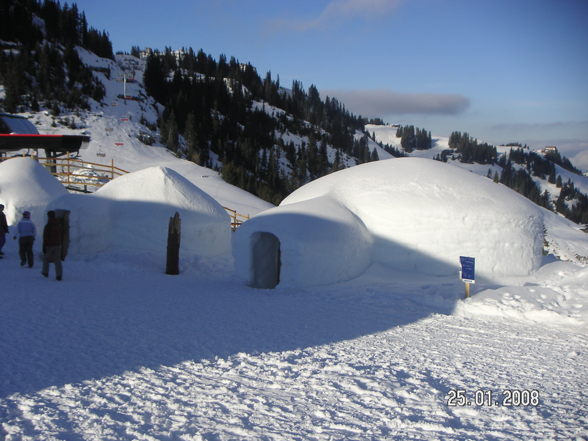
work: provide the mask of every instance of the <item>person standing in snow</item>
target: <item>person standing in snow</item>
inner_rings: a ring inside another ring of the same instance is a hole
[[[34,262],[33,257],[33,245],[36,235],[36,229],[30,218],[30,211],[24,211],[22,219],[17,225],[17,232],[19,239],[19,253],[21,261],[19,265],[23,266],[28,262],[29,268],[32,268]],[[16,239],[16,234],[13,239]]]
[[[5,236],[8,232],[9,231],[5,214],[3,211],[4,209],[4,205],[0,204],[0,257],[1,257],[5,254],[1,251],[5,243]]]
[[[48,211],[47,215],[48,220],[43,232],[43,244],[42,248],[43,252],[43,263],[42,274],[44,277],[48,277],[49,269],[49,263],[53,262],[55,264],[56,280],[61,281],[62,279],[62,270],[61,255],[63,235],[63,228],[61,222],[56,217],[54,211]]]

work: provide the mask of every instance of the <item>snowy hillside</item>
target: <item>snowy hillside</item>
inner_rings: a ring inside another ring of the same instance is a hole
[[[141,79],[145,63],[134,57],[122,55],[117,56],[117,62],[98,57],[82,48],[78,48],[79,55],[85,64],[98,70],[94,72],[105,86],[106,96],[102,105],[92,101],[92,110],[65,114],[55,117],[48,112],[24,113],[35,125],[40,133],[85,134],[91,138],[88,148],[80,151],[79,158],[89,162],[108,165],[113,164],[117,167],[130,172],[153,166],[166,167],[176,171],[217,200],[222,205],[245,215],[253,215],[272,206],[268,203],[243,190],[226,183],[216,171],[196,165],[192,162],[178,158],[166,148],[156,142],[151,147],[140,141],[141,136],[147,136],[157,140],[157,133],[144,124],[154,125],[157,119],[156,103],[145,94]],[[124,93],[124,77],[135,78],[135,82],[128,82],[126,88],[127,96],[140,97],[143,101],[128,100],[118,97]],[[104,73],[105,68],[110,70],[109,79]],[[228,187],[230,191],[222,191]]]
[[[397,130],[396,126],[386,125],[365,124],[365,129],[369,134],[375,136],[375,142],[387,145],[401,151],[403,151],[400,138],[396,136]],[[426,158],[432,159],[445,150],[449,149],[447,137],[435,136],[432,139],[433,144],[431,149],[425,150],[415,150],[409,154],[410,156]]]
[[[379,143],[392,147],[408,156],[434,159],[443,157],[443,152],[453,152],[447,156],[447,161],[452,164],[483,176],[500,176],[504,168],[495,163],[487,164],[464,162],[454,158],[455,152],[450,149],[448,137],[433,136],[432,141],[432,148],[424,150],[414,150],[408,153],[402,148],[401,140],[397,135],[397,126],[367,124],[364,129]],[[560,177],[563,183],[571,182],[577,190],[588,196],[588,177],[584,175],[575,173],[555,164],[555,176]],[[541,193],[546,191],[549,195],[549,200],[554,206],[562,190],[553,183],[548,182],[548,177],[543,178],[531,173],[531,167],[525,168]],[[511,151],[519,148],[516,146],[498,146],[496,149],[499,157],[508,158]],[[534,152],[544,158],[544,152]],[[567,201],[570,206],[576,201]],[[524,171],[525,167],[515,166]]]

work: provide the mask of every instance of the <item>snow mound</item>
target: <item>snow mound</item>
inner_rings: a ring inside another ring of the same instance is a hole
[[[107,249],[122,252],[148,251],[165,254],[167,240],[168,221],[177,211],[181,216],[181,252],[199,256],[213,256],[225,254],[230,251],[230,222],[228,214],[217,202],[192,183],[173,170],[162,167],[150,167],[145,169],[122,176],[112,181],[92,195],[68,195],[53,202],[51,207],[69,209],[72,250],[81,253],[90,253],[103,251]]]
[[[317,200],[313,199],[282,207],[277,207],[261,213],[245,223],[236,231],[233,246],[237,272],[242,275],[250,284],[254,284],[256,259],[255,246],[260,231],[274,234],[280,241],[280,286],[319,285],[342,281],[359,275],[370,265],[371,237],[361,220],[345,207],[334,200]]]
[[[281,273],[289,273],[288,281],[294,284],[292,265],[306,270],[305,258],[319,263],[315,269],[321,277],[308,277],[304,271],[298,272],[297,284],[331,283],[355,276],[367,267],[365,254],[369,255],[368,262],[377,262],[401,269],[439,275],[456,273],[461,255],[476,257],[477,275],[491,280],[496,277],[526,275],[539,268],[542,258],[544,228],[542,210],[511,190],[488,179],[448,164],[420,158],[402,158],[369,163],[337,172],[307,184],[287,197],[280,206],[252,219],[237,233],[234,248],[235,259],[244,263],[239,266],[239,273],[249,280],[251,271],[251,237],[255,232],[268,231],[277,235],[283,249]],[[349,266],[348,253],[352,254],[360,250],[360,264]],[[290,255],[289,243],[296,243],[296,261],[289,261],[286,254]],[[352,226],[349,240],[339,223]],[[323,234],[329,234],[330,240],[319,240]],[[321,262],[329,262],[329,269]]]
[[[55,198],[68,193],[65,187],[42,166],[35,160],[23,157],[10,159],[0,163],[0,203],[4,204],[8,225],[15,224],[20,220],[22,212],[26,210],[31,211],[31,219],[35,224],[38,231],[45,224],[45,210],[49,202]]]
[[[584,265],[588,263],[588,234],[580,230],[580,226],[558,214],[545,211],[544,220],[546,227],[546,236],[545,238],[548,251],[560,259],[573,262]]]
[[[489,317],[507,320],[517,320],[537,323],[543,325],[573,325],[588,330],[588,310],[585,306],[588,300],[588,268],[583,268],[571,262],[556,261],[545,265],[522,286],[507,286],[494,289],[486,289],[476,293],[470,298],[457,304],[454,313],[459,316],[471,318]]]

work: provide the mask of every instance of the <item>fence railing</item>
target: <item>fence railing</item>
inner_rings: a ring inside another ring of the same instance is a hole
[[[87,161],[75,158],[37,158],[43,165],[67,187],[83,185],[90,185],[96,187],[100,187],[117,177],[129,173],[128,171],[115,166],[113,159],[109,165]]]
[[[234,232],[236,230],[238,226],[239,226],[246,221],[250,219],[250,215],[244,215],[239,213],[235,210],[231,209],[227,207],[223,207],[229,214],[229,215],[231,219],[231,228]]]
[[[83,160],[79,158],[73,158],[69,157],[59,158],[31,156],[31,158],[37,161],[46,168],[67,187],[75,190],[88,191],[87,186],[98,188],[109,182],[113,179],[129,172],[114,165],[114,159],[108,164],[97,163]],[[0,161],[9,159],[11,158],[0,158]]]

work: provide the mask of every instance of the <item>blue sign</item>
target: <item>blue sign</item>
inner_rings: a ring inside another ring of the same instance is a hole
[[[471,257],[460,256],[461,270],[461,279],[466,282],[473,283],[475,282],[475,258]]]

